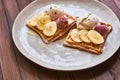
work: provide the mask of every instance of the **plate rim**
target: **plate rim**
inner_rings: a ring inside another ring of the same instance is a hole
[[[53,67],[55,68],[41,64],[37,61],[38,60],[33,57],[29,55],[23,53],[27,52],[18,45],[19,44],[15,39],[15,34],[14,36],[15,29],[14,31],[15,24],[20,15],[22,14],[25,9],[27,9],[36,2],[40,0],[36,0],[32,2],[25,7],[17,16],[14,22],[12,29],[12,35],[13,41],[15,45],[22,55],[23,55],[31,61],[45,68],[51,69],[54,70],[67,71],[71,71],[82,70],[90,68],[98,65],[104,62],[113,56],[120,46],[120,41],[117,43],[119,43],[116,49],[115,51],[114,49],[114,53],[109,56],[109,57],[102,61],[98,63],[88,67],[79,68],[78,70],[78,68],[72,69],[65,69],[67,68],[63,69],[61,68],[57,68]],[[93,0],[100,4],[104,6],[106,8],[113,14],[116,19],[116,20],[120,21],[119,20],[114,12],[108,7],[104,4],[97,0]]]

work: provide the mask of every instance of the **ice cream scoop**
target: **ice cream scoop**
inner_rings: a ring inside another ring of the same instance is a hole
[[[45,12],[48,16],[49,14],[52,20],[57,20],[58,18],[59,17],[64,15],[64,11],[62,10],[60,6],[53,4],[49,5],[45,7]]]
[[[100,22],[99,21],[97,17],[93,14],[89,14],[87,17],[83,18],[79,24],[76,26],[81,29],[81,28],[84,29],[91,29],[96,25]]]

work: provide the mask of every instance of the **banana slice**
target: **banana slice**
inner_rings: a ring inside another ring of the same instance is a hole
[[[73,29],[70,34],[73,41],[78,42],[82,42],[81,38],[80,40],[79,30],[77,29]]]
[[[65,40],[68,42],[71,43],[77,43],[74,41],[70,38],[69,38]]]
[[[51,19],[49,15],[43,15],[45,16],[41,16],[37,22],[37,27],[39,30],[43,30],[44,29],[44,25],[49,22],[51,21]]]
[[[51,21],[53,22],[49,22],[44,25],[43,35],[44,34],[47,36],[51,36],[55,34],[57,30],[57,25],[55,21]]]
[[[99,32],[98,34],[98,32],[94,30],[90,30],[88,33],[88,35],[87,35],[91,41],[95,44],[100,44],[104,42],[104,37],[103,39],[102,34],[101,36]]]
[[[71,35],[70,36],[71,30],[65,40],[70,43],[74,43],[76,42],[72,40]]]
[[[87,43],[90,43],[91,42],[87,35],[88,34],[88,30],[82,30],[79,32],[80,36],[81,40],[82,40]]]
[[[33,26],[37,26],[37,20],[38,22],[39,18],[41,18],[41,16],[45,15],[42,13],[38,13],[40,14],[35,15],[33,18],[28,21],[27,20],[27,24]]]

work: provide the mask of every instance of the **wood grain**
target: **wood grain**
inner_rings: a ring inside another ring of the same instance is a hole
[[[32,62],[23,56],[18,50],[14,44],[12,38],[12,26],[15,19],[18,13],[26,6],[31,2],[35,0],[0,0],[0,66],[0,80],[38,80],[120,80],[120,49],[109,59],[105,62],[99,65],[92,68],[80,71],[67,72],[55,71],[47,69],[44,68]],[[119,19],[120,19],[120,0],[98,0],[105,4],[109,7],[115,12]]]
[[[12,26],[13,23],[16,17],[19,12],[19,9],[16,3],[16,0],[3,0],[4,7],[6,12],[6,16],[8,20],[9,26],[10,30],[11,32],[12,30],[12,28],[11,29],[10,27],[12,27]]]
[[[93,73],[92,74],[92,69],[88,69],[86,70],[78,71],[73,73],[73,76],[75,80],[96,80]]]
[[[3,74],[4,79],[7,80],[21,80],[21,77],[18,64],[16,59],[12,45],[12,41],[11,41],[12,39],[9,33],[9,29],[8,26],[9,28],[6,17],[5,13],[6,14],[3,7],[3,2],[0,0],[0,19],[1,17],[0,22],[0,58],[1,66]]]
[[[40,80],[57,80],[57,76],[56,71],[54,71],[47,69],[44,68],[39,66],[36,66],[37,72],[38,70],[38,75]]]
[[[61,71],[57,72],[57,79],[60,80],[72,80],[71,75],[70,76],[71,72],[59,72]]]
[[[36,75],[38,74],[37,71],[34,66],[36,64],[34,64],[23,56],[17,49],[14,44],[13,46],[12,44],[12,46],[14,49],[14,51],[16,54],[17,59],[21,74],[22,80],[39,80],[39,76]],[[23,1],[25,0],[23,0],[22,1],[20,0],[19,1],[18,3],[13,0],[8,0],[10,1],[4,0],[4,2],[6,5],[5,6],[7,14],[8,20],[9,18],[9,22],[10,34],[12,33],[11,29],[12,31],[12,23],[13,23],[16,16],[22,8],[21,6],[17,6],[17,4],[21,5],[22,2],[23,3],[25,4],[22,4],[23,7],[25,7],[25,5],[29,4]],[[10,7],[6,6],[12,2],[14,2],[14,5],[10,5]],[[11,11],[11,8],[15,8],[13,9]],[[11,15],[14,13],[16,15]],[[13,45],[13,42],[12,43]]]
[[[100,79],[105,80],[113,80],[113,77],[110,73],[108,68],[105,63],[103,64],[102,64],[93,68],[92,70],[94,75],[96,79],[97,80],[102,80]],[[107,77],[106,78],[106,76],[107,76]]]
[[[109,71],[113,77],[114,79],[115,80],[120,80],[120,58],[117,57],[120,56],[120,48],[112,58],[109,59],[112,59],[108,61],[110,62],[107,63],[108,66],[110,66],[110,70]],[[114,61],[114,63],[112,62],[111,61]]]
[[[118,0],[114,0],[115,3],[119,9],[120,11],[120,1]]]
[[[111,8],[113,12],[116,14],[120,21],[120,8],[119,8],[120,6],[119,4],[120,4],[120,1],[119,0],[100,0],[102,3],[106,4],[109,8]],[[118,3],[116,4],[116,3]],[[118,6],[119,6],[119,7]]]
[[[0,66],[0,80],[3,80],[3,76],[1,68],[1,64]]]
[[[27,6],[31,1],[29,0],[24,0],[20,1],[22,0],[17,0],[18,6],[20,10],[21,10]]]

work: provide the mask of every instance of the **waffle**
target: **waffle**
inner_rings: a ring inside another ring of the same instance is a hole
[[[69,47],[78,49],[82,50],[96,54],[98,54],[98,55],[102,53],[102,49],[104,45],[105,42],[101,44],[97,44],[89,43],[82,42],[78,43],[73,41],[70,36],[69,33],[68,35],[63,43],[63,45]],[[100,24],[103,25],[107,25],[108,30],[106,34],[104,35],[103,36],[103,37],[105,41],[108,35],[112,30],[112,29],[111,25],[103,23]]]
[[[67,23],[69,23],[68,28],[64,29],[65,30],[57,29],[56,33],[52,36],[49,37],[43,34],[43,32],[39,30],[36,26],[32,26],[26,23],[26,26],[30,29],[37,33],[41,38],[43,42],[47,44],[52,42],[56,40],[61,37],[66,33],[74,26],[76,21],[75,20],[72,16],[65,13],[65,17],[66,15],[67,17],[70,21]]]

